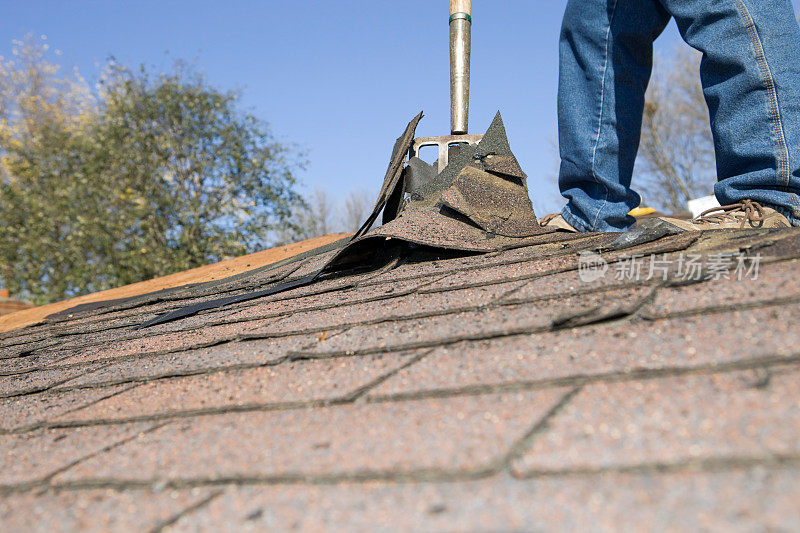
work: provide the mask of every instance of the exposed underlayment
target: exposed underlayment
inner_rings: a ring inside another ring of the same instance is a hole
[[[510,530],[795,530],[800,522],[800,263],[800,229],[784,229],[665,234],[656,227],[627,239],[611,234],[539,233],[521,238],[516,216],[487,217],[475,210],[469,172],[451,176],[447,203],[474,223],[465,224],[450,213],[430,218],[485,237],[487,230],[526,241],[485,252],[406,245],[403,239],[363,236],[391,248],[391,260],[361,268],[352,260],[309,284],[254,298],[253,291],[302,279],[319,271],[341,252],[342,242],[227,279],[73,309],[32,326],[0,333],[0,531],[58,530],[105,531],[378,530],[395,531]],[[391,230],[406,219],[419,240],[446,235],[423,224],[429,191],[420,190]],[[170,312],[221,298],[232,297],[226,305],[199,306],[194,314],[146,328],[136,326]],[[350,248],[354,258],[369,255],[373,242]],[[498,163],[511,179],[518,170],[506,159]],[[507,183],[499,182],[494,198],[509,198]]]

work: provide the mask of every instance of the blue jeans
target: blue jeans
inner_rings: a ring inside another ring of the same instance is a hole
[[[700,76],[709,111],[716,153],[718,180],[714,191],[722,206],[748,198],[779,210],[797,226],[800,216],[800,32],[790,0],[568,0],[560,41],[560,72],[558,106],[561,159],[559,186],[568,203],[561,213],[570,224],[584,231],[625,231],[635,220],[626,214],[640,203],[640,196],[630,188],[635,158],[640,139],[645,93],[652,71],[653,42],[673,16],[685,42],[703,53]]]

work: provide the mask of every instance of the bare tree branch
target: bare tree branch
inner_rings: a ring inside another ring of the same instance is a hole
[[[678,212],[685,211],[687,200],[711,194],[716,178],[714,147],[709,124],[708,113],[698,74],[700,57],[699,53],[684,47],[675,49],[668,57],[657,58],[653,77],[647,94],[640,150],[635,172],[634,183],[643,192],[643,203],[669,211]]]
[[[351,190],[343,200],[338,202],[333,201],[327,191],[321,188],[315,188],[308,196],[294,207],[292,223],[276,233],[275,241],[279,244],[286,244],[338,232],[355,232],[363,223],[373,206],[374,196],[364,190],[358,189]]]
[[[341,213],[341,221],[343,229],[349,232],[356,232],[364,222],[373,207],[374,199],[367,191],[358,189],[350,191],[344,202],[344,208]]]

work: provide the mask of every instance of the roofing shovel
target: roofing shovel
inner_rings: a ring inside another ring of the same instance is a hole
[[[414,166],[410,159],[418,156],[420,149],[433,146],[438,148],[437,173],[441,173],[447,165],[450,158],[462,145],[478,145],[483,135],[468,135],[471,37],[471,0],[449,0],[450,6],[450,89],[451,111],[451,134],[446,136],[430,137],[422,137],[415,139],[409,152],[410,164]]]
[[[415,116],[395,143],[387,170],[373,210],[356,233],[352,237],[270,266],[268,271],[255,270],[248,287],[257,286],[258,290],[205,300],[154,318],[139,327],[148,327],[193,315],[202,311],[265,297],[312,284],[320,279],[395,267],[414,250],[424,247],[428,249],[475,253],[491,252],[552,241],[552,230],[539,225],[528,192],[525,174],[511,150],[499,111],[484,135],[468,135],[469,58],[470,52],[471,2],[467,0],[450,0],[451,98],[451,136],[414,138],[422,113]],[[415,155],[423,146],[437,146],[439,157],[436,169]],[[370,229],[382,212],[383,225]]]

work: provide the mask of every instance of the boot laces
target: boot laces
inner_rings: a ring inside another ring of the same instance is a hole
[[[552,213],[554,214],[549,214],[542,217],[539,221],[540,226],[544,227],[547,226],[549,222],[556,218],[561,214],[559,213]]]
[[[730,220],[736,221],[740,221],[740,228],[744,228],[748,222],[753,226],[760,226],[766,217],[763,208],[758,202],[747,199],[733,204],[712,208],[705,211],[693,220],[702,223],[723,223]]]

